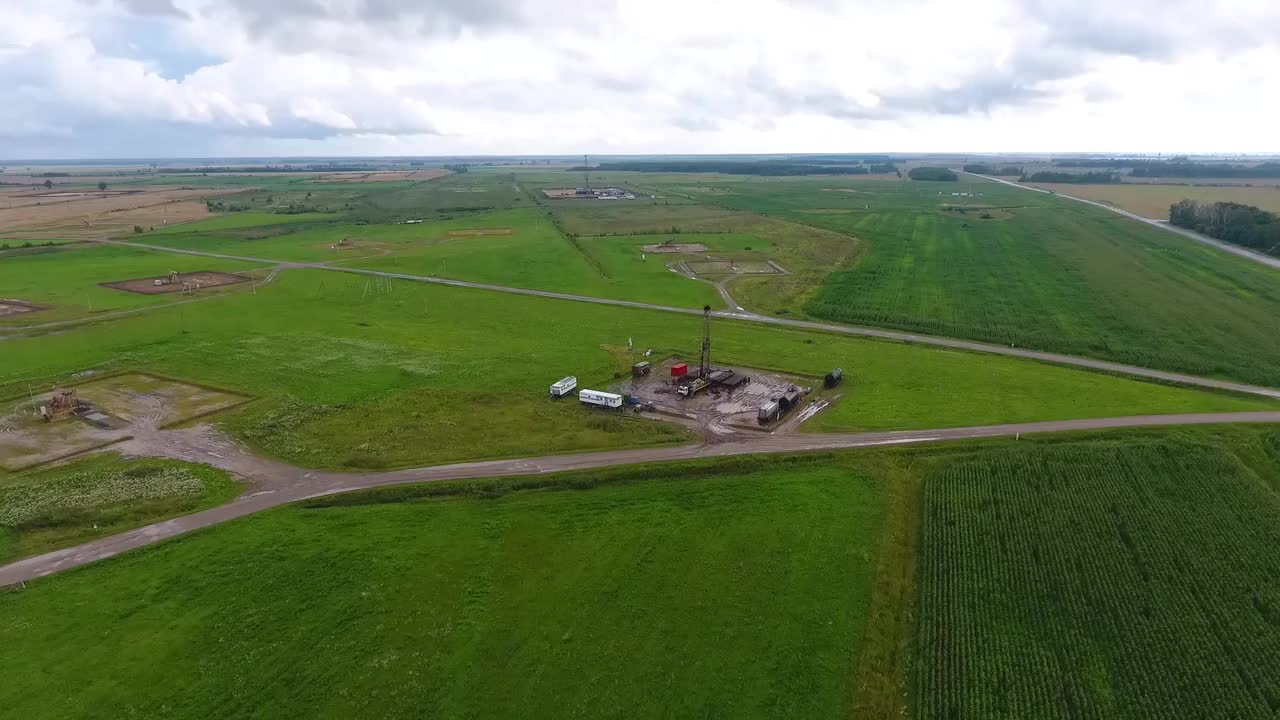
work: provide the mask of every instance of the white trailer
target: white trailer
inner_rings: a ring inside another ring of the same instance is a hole
[[[577,378],[574,376],[567,376],[558,381],[550,386],[549,393],[552,398],[561,398],[567,396],[577,388]]]
[[[623,407],[623,396],[617,394],[585,389],[580,391],[578,396],[581,403],[593,406],[615,409]]]

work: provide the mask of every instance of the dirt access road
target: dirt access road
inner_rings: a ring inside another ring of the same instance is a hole
[[[1194,376],[1093,359],[950,338],[871,328],[786,319],[761,315],[744,310],[712,311],[712,317],[857,336],[1028,359],[1160,381],[1280,399],[1280,389],[1276,389]],[[700,316],[702,311],[692,308],[683,308],[631,301],[610,299],[409,274],[344,267],[325,264],[293,262],[180,249],[104,239],[96,242],[167,252],[275,265],[280,269],[296,268],[315,269],[514,294]]]
[[[229,504],[154,524],[75,547],[28,558],[0,567],[0,587],[21,583],[111,557],[127,551],[258,512],[308,498],[399,484],[542,474],[643,463],[738,455],[809,452],[1014,436],[1025,434],[1140,427],[1233,423],[1280,423],[1280,411],[1268,412],[1140,416],[926,430],[843,434],[792,434],[711,445],[704,444],[465,463],[397,471],[360,474],[312,471],[256,456],[205,426],[169,431],[141,428],[134,439],[116,448],[124,452],[181,459],[218,466],[246,479],[248,491]]]
[[[1097,201],[1062,193],[1029,186],[995,177],[955,170],[955,172],[1019,188],[1024,190],[1056,196],[1102,208],[1149,225],[1165,230],[1267,266],[1280,269],[1280,258],[1271,257],[1183,228],[1172,225],[1165,221],[1144,217],[1118,207]]]

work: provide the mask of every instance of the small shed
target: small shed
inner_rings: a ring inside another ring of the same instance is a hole
[[[839,368],[835,368],[826,375],[824,381],[825,387],[832,388],[840,384],[843,380],[843,371]]]
[[[646,361],[641,361],[632,365],[632,375],[635,377],[642,377],[650,374],[652,368],[650,362]]]
[[[671,367],[670,374],[672,378],[681,378],[687,376],[689,369],[687,363],[677,363]]]

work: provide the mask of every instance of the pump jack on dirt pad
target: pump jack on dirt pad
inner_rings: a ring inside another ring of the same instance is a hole
[[[704,309],[703,336],[700,355],[699,370],[697,377],[682,384],[677,390],[679,394],[687,398],[691,397],[710,386],[709,376],[711,372],[710,363],[710,352],[711,348],[710,331],[711,308],[708,304]]]

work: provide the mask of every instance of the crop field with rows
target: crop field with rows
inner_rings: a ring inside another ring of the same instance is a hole
[[[1138,437],[1122,441],[1054,444],[1031,449],[1008,447],[944,464],[925,479],[913,691],[916,718],[1275,718],[1280,710],[1280,533],[1280,499],[1273,484],[1280,464],[1280,434],[1261,433],[1251,446],[1260,466],[1253,468],[1228,448],[1187,439]]]
[[[991,183],[902,183],[825,178],[781,181],[707,179],[721,192],[699,196],[706,202],[730,208],[760,212],[861,238],[866,246],[860,254],[834,267],[804,309],[809,316],[827,320],[966,338],[1266,384],[1280,384],[1280,336],[1272,331],[1280,312],[1280,272],[1086,205]]]

